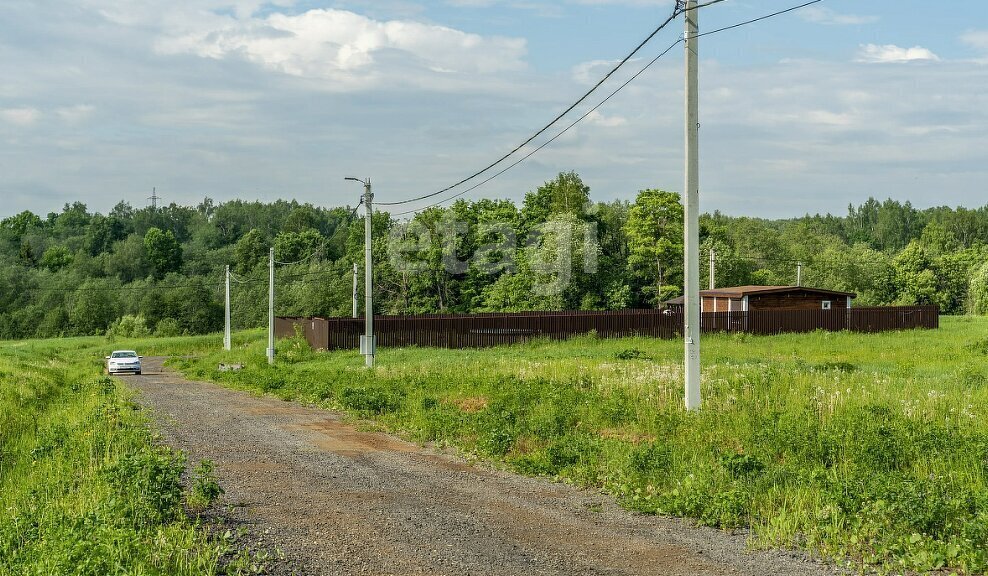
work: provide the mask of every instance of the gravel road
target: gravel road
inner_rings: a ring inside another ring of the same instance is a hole
[[[757,576],[798,574],[805,576],[836,574],[835,569],[786,551],[747,551],[744,536],[693,526],[685,521],[635,514],[621,509],[607,496],[540,479],[526,478],[469,464],[453,456],[378,433],[359,431],[334,412],[226,389],[214,384],[188,381],[162,368],[161,358],[145,358],[145,374],[121,379],[138,392],[137,401],[150,409],[166,443],[187,452],[192,462],[211,459],[225,492],[223,514],[270,547],[282,551],[285,559],[270,566],[274,574],[405,575],[712,575],[733,574]]]

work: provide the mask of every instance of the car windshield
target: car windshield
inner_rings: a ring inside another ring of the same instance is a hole
[[[137,353],[130,351],[123,351],[121,352],[114,352],[111,354],[111,358],[137,358]]]

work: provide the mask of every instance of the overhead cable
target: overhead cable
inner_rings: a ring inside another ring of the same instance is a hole
[[[475,173],[453,184],[435,192],[414,198],[391,202],[376,202],[380,206],[392,206],[405,204],[431,198],[449,191],[484,174],[499,165],[550,129],[595,92],[630,60],[661,31],[673,21],[681,12],[681,8],[678,4],[671,15],[660,25],[654,30],[600,80],[571,105],[564,110],[551,121],[509,152]]]
[[[590,110],[553,137],[510,165],[479,183],[437,202],[418,209],[391,214],[393,216],[401,216],[411,214],[444,204],[482,186],[513,168],[533,155],[560,137],[589,116],[629,84],[636,79],[684,39],[680,38],[648,63],[640,70]],[[696,35],[700,37],[718,33],[738,28],[803,8],[824,1],[822,0],[814,0],[756,18]],[[479,175],[479,173],[437,193],[421,196],[418,200],[432,197],[449,190]],[[485,172],[517,151],[516,149],[493,165],[480,172]],[[378,203],[382,205],[390,205],[401,204],[415,201],[415,199],[396,203]],[[724,0],[712,0],[712,1],[694,8],[698,8],[717,3]],[[673,17],[677,16],[681,12],[677,11]],[[533,139],[529,139],[523,146]],[[668,21],[662,25],[668,25]]]

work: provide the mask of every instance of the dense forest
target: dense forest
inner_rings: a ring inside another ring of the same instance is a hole
[[[26,211],[0,221],[0,339],[113,332],[122,317],[159,334],[203,333],[222,329],[224,272],[227,265],[233,270],[232,311],[235,327],[263,326],[266,318],[269,246],[276,252],[277,315],[350,315],[354,262],[363,279],[364,220],[354,207],[326,208],[286,201],[270,203],[233,201],[217,204],[207,198],[198,205],[135,208],[123,201],[106,214],[89,212],[85,203],[76,202],[44,217]],[[378,211],[372,216],[376,312],[385,314],[651,307],[680,294],[683,279],[682,210],[678,194],[656,190],[640,191],[634,201],[592,202],[589,188],[571,171],[528,193],[519,207],[509,200],[458,201],[450,206],[428,208],[406,221]],[[870,199],[844,214],[773,220],[710,214],[701,217],[702,255],[714,250],[717,286],[795,284],[797,264],[802,264],[802,285],[857,292],[856,305],[935,304],[946,314],[988,313],[988,206],[973,209],[940,207],[920,210],[899,201]],[[708,285],[708,266],[703,265],[701,286]]]

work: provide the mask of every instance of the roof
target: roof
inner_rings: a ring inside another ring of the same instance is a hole
[[[748,286],[728,287],[704,290],[700,290],[701,297],[714,297],[741,298],[755,294],[769,294],[801,291],[824,295],[857,298],[856,293],[800,286],[766,286],[746,285]],[[684,305],[684,296],[663,302],[668,305]]]

